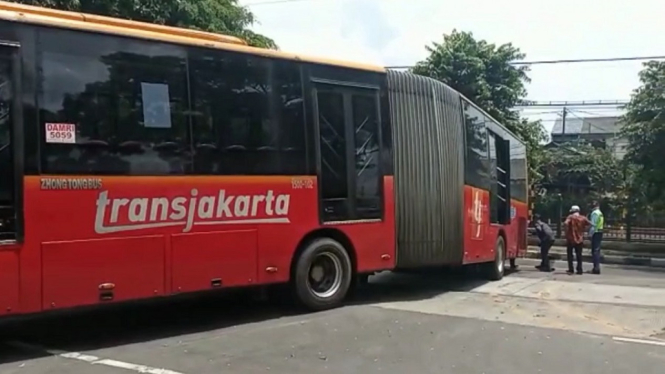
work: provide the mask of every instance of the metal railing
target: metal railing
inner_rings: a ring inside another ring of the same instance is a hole
[[[661,243],[665,244],[665,213],[660,217],[653,217],[653,215],[647,219],[642,220],[634,218],[632,219],[627,218],[617,219],[607,218],[603,229],[603,241],[617,241],[641,243]],[[557,238],[561,238],[565,236],[562,224],[565,217],[561,219],[548,219],[543,216],[543,220],[548,223],[556,234]],[[535,236],[535,232],[532,226],[528,228],[529,235]]]

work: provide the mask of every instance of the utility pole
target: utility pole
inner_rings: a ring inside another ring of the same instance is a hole
[[[566,121],[567,113],[567,109],[564,105],[562,115],[562,137],[565,137]]]

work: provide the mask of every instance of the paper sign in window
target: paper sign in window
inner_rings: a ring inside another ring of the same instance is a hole
[[[171,128],[171,117],[169,91],[168,85],[165,84],[149,83],[142,82],[141,85],[143,106],[144,126],[147,128]]]
[[[76,125],[71,123],[45,123],[45,127],[46,143],[55,143],[76,144]]]

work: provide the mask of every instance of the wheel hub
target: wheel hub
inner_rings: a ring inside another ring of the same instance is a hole
[[[313,294],[320,298],[328,298],[334,296],[338,291],[342,285],[343,271],[341,260],[334,254],[326,252],[322,252],[313,259],[308,276],[308,286]]]
[[[320,266],[313,266],[310,273],[310,276],[314,281],[319,282],[323,279],[324,275],[324,269]]]

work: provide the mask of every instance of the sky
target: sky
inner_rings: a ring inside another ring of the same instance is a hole
[[[573,0],[544,1],[532,0],[240,0],[241,4],[249,7],[259,21],[252,30],[273,38],[282,50],[304,54],[391,66],[410,65],[427,57],[426,45],[443,40],[443,35],[455,29],[472,32],[476,38],[497,44],[512,43],[526,53],[525,61],[665,55],[662,38],[665,33],[665,24],[662,20],[662,3],[657,0]],[[628,100],[632,91],[639,86],[638,74],[642,61],[545,65],[534,65],[529,74],[528,99],[540,101]],[[524,115],[533,119],[540,119],[549,132],[562,108],[525,108]],[[571,108],[574,116],[589,116],[620,114],[615,108]]]

